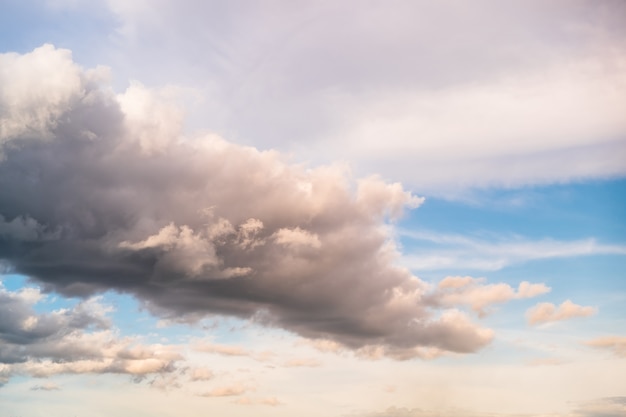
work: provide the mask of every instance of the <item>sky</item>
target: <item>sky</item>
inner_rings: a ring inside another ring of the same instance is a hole
[[[626,3],[618,0],[490,1],[392,1],[0,0],[0,414],[9,417],[199,416],[464,417],[626,417],[626,53]]]

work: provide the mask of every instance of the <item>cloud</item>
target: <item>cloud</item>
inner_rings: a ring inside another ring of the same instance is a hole
[[[534,325],[571,319],[578,317],[588,317],[597,313],[597,309],[590,306],[584,306],[578,305],[569,300],[566,300],[560,305],[558,307],[551,303],[540,303],[532,307],[525,313],[529,324]]]
[[[376,101],[352,102],[352,97],[339,97],[336,101],[349,101],[348,128],[339,132],[325,146],[342,141],[342,146],[336,152],[344,156],[364,160],[367,165],[394,178],[400,178],[421,189],[454,188],[481,186],[514,186],[544,183],[590,177],[607,177],[625,175],[618,162],[626,153],[626,143],[621,138],[626,128],[623,117],[614,109],[625,106],[624,72],[626,52],[623,48],[618,54],[547,66],[536,72],[518,73],[513,72],[501,78],[464,85],[451,85],[437,91],[409,90],[404,93],[393,92],[376,94]],[[622,69],[607,72],[605,68],[614,65]],[[551,137],[547,142],[539,138]],[[380,137],[390,138],[381,142]]]
[[[54,128],[65,108],[80,100],[84,94],[83,87],[92,81],[88,74],[82,71],[71,59],[71,52],[67,50],[57,50],[51,45],[44,45],[38,49],[38,53],[21,55],[10,53],[0,55],[0,67],[5,69],[0,75],[0,82],[4,87],[2,91],[1,101],[4,109],[0,115],[0,144],[5,145],[10,141],[25,134],[30,134],[40,140],[49,140],[51,136],[50,129]],[[40,77],[40,71],[47,67],[53,69],[49,77]]]
[[[21,97],[27,90],[13,89],[1,98],[5,121],[0,169],[0,214],[5,224],[19,225],[0,235],[0,257],[16,271],[39,281],[45,289],[83,298],[109,289],[138,296],[152,312],[166,319],[194,321],[207,314],[231,315],[286,329],[306,338],[331,340],[351,349],[382,347],[384,352],[402,352],[401,357],[421,349],[472,353],[490,342],[494,332],[479,327],[458,311],[433,308],[423,300],[427,285],[395,262],[399,256],[388,225],[407,207],[417,207],[422,201],[395,183],[389,184],[374,176],[354,181],[344,167],[336,165],[313,168],[289,163],[281,153],[232,144],[212,134],[185,137],[180,131],[180,117],[159,93],[134,84],[123,94],[117,95],[97,83],[101,80],[74,64],[68,51],[46,45],[24,55],[2,54],[3,83],[21,85],[47,77],[57,80],[55,84],[39,83],[35,99]],[[118,368],[125,372],[155,372],[160,365],[144,362],[139,369]]]
[[[519,284],[517,291],[509,285],[504,283],[490,284],[485,284],[485,278],[478,278],[454,276],[450,276],[445,278],[438,283],[436,290],[431,293],[430,297],[433,302],[439,305],[450,306],[466,305],[481,316],[485,315],[487,312],[486,308],[493,304],[506,302],[515,299],[531,298],[548,293],[551,289],[543,283],[534,284],[524,281]]]
[[[62,309],[40,314],[35,311],[34,305],[44,298],[37,288],[23,288],[18,291],[10,291],[0,286],[0,381],[6,382],[12,375],[29,375],[37,377],[46,377],[58,374],[107,373],[126,374],[138,377],[159,373],[170,373],[176,369],[176,363],[183,358],[175,348],[161,345],[143,345],[133,338],[128,337],[120,338],[111,327],[106,315],[112,309],[101,304],[98,298],[87,299],[68,309]]]
[[[237,346],[216,344],[210,343],[197,343],[193,345],[193,349],[197,351],[218,354],[226,356],[250,356],[252,352],[249,352],[245,349],[241,347]]]
[[[431,247],[420,248],[419,253],[407,254],[402,257],[403,263],[413,270],[439,270],[452,268],[491,271],[500,270],[510,265],[518,264],[536,260],[607,254],[608,255],[626,255],[626,246],[620,245],[603,244],[592,238],[569,241],[562,241],[551,239],[529,240],[514,236],[494,236],[491,241],[461,235],[436,233],[425,231],[417,231],[401,230],[399,235],[414,242],[427,242]],[[436,249],[431,248],[436,245]]]
[[[245,397],[241,397],[234,401],[238,404],[243,405],[259,405],[276,406],[283,405],[281,401],[274,397],[258,398]]]
[[[293,229],[280,229],[273,235],[277,243],[288,247],[301,246],[307,246],[313,248],[319,248],[321,245],[319,239],[316,235],[312,235],[310,232],[304,231],[299,228]]]
[[[427,410],[416,408],[410,408],[392,406],[381,412],[357,413],[348,414],[346,417],[428,417],[444,415],[449,416],[492,417],[622,417],[626,411],[626,397],[619,396],[615,397],[610,397],[600,398],[588,401],[580,402],[573,409],[564,412],[548,413],[499,413],[495,414],[490,412],[471,411],[458,408],[450,408],[443,410]]]
[[[190,376],[190,380],[193,381],[206,381],[211,379],[214,377],[214,373],[210,370],[206,368],[195,368],[191,371]]]
[[[626,415],[626,397],[620,396],[615,397],[607,397],[581,403],[573,412],[571,417],[620,417]]]
[[[59,386],[53,383],[46,383],[44,384],[36,385],[30,388],[30,390],[35,391],[55,391],[60,390]]]
[[[365,172],[383,172],[386,177],[435,191],[445,187],[534,184],[623,175],[625,121],[619,109],[625,107],[625,51],[623,23],[624,5],[613,1],[563,3],[519,2],[505,6],[486,1],[463,7],[453,2],[396,1],[393,8],[347,0],[339,4],[317,2],[297,7],[282,2],[280,7],[252,7],[246,10],[230,5],[215,10],[211,3],[190,1],[182,5],[161,1],[158,6],[111,1],[110,8],[117,16],[119,35],[123,36],[124,64],[162,83],[177,79],[203,86],[207,97],[203,110],[196,115],[197,123],[211,123],[251,144],[303,152],[304,158],[329,159],[351,158]],[[172,58],[165,64],[163,55]]]
[[[561,359],[555,358],[551,358],[547,357],[549,358],[536,358],[529,361],[526,363],[530,366],[555,366],[562,365],[566,363],[566,361]]]
[[[626,337],[620,336],[606,336],[587,341],[585,344],[592,347],[609,350],[614,354],[619,357],[626,357]]]
[[[17,291],[9,291],[0,285],[0,327],[1,331],[0,336],[4,342],[0,351],[0,358],[3,358],[3,362],[20,361],[24,358],[22,348],[13,350],[12,346],[24,346],[28,348],[35,348],[38,342],[43,341],[50,342],[54,341],[59,342],[64,338],[71,337],[73,331],[91,328],[99,330],[105,330],[109,328],[109,321],[103,314],[104,309],[99,305],[97,299],[86,300],[80,303],[72,310],[58,310],[45,314],[37,314],[32,306],[44,297],[37,288],[24,288]],[[52,348],[51,343],[45,346]]]
[[[288,367],[318,367],[322,365],[322,363],[320,360],[313,358],[294,358],[288,360],[284,362],[283,366]]]
[[[392,406],[381,412],[359,413],[355,413],[345,416],[356,417],[431,417],[434,413],[431,411],[427,411],[422,409],[414,408],[411,409],[403,407],[398,407]]]
[[[181,384],[179,379],[179,375],[172,373],[161,373],[155,375],[153,379],[149,383],[149,385],[154,388],[164,391],[181,388],[182,384]]]
[[[338,343],[332,340],[324,339],[319,339],[309,340],[305,339],[298,343],[311,346],[315,349],[321,352],[326,353],[338,353],[342,351],[343,347]]]
[[[250,390],[249,388],[244,385],[240,384],[235,384],[233,385],[223,386],[212,389],[209,391],[199,394],[200,396],[207,397],[222,397],[239,396]]]

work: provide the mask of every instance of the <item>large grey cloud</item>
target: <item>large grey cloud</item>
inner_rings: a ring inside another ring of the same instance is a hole
[[[416,207],[422,200],[405,192],[399,184],[388,184],[373,176],[353,182],[344,167],[336,166],[313,168],[290,164],[279,153],[235,145],[211,135],[189,138],[180,135],[181,116],[154,92],[135,84],[119,97],[97,83],[103,71],[84,71],[72,62],[70,52],[47,45],[25,55],[9,54],[1,55],[3,93],[1,97],[0,226],[0,257],[19,273],[26,274],[50,289],[69,295],[86,296],[110,289],[137,295],[155,314],[187,321],[209,314],[229,314],[279,326],[309,338],[331,339],[350,348],[381,347],[389,354],[407,358],[418,354],[419,347],[470,353],[491,340],[492,331],[480,328],[457,310],[432,310],[424,300],[427,285],[396,264],[397,255],[386,220],[397,218],[406,206]]]

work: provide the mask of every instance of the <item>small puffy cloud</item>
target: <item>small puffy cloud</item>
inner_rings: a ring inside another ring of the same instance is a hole
[[[566,320],[578,317],[588,317],[597,313],[597,309],[590,306],[584,306],[578,305],[569,300],[567,300],[558,306],[552,303],[540,303],[532,307],[525,313],[529,324],[534,325],[559,321]]]
[[[214,374],[210,369],[206,368],[195,368],[191,370],[190,375],[189,377],[191,381],[206,381],[214,378]]]
[[[622,336],[606,336],[587,341],[585,344],[592,347],[607,350],[619,357],[626,357],[626,337]]]
[[[282,364],[286,367],[318,367],[322,365],[322,363],[320,360],[313,358],[294,358],[286,361]]]
[[[228,345],[209,343],[198,342],[193,345],[192,348],[197,351],[202,352],[217,354],[227,356],[250,356],[251,352],[243,348],[238,346]]]
[[[551,289],[543,283],[536,284],[532,284],[526,281],[522,281],[519,285],[517,293],[515,298],[531,298],[548,293]]]
[[[222,397],[239,396],[250,390],[249,388],[242,384],[235,384],[214,388],[198,395],[205,397]]]
[[[258,398],[244,397],[240,397],[235,402],[236,404],[245,405],[258,405],[277,406],[283,403],[274,397]]]
[[[486,284],[486,280],[483,278],[452,276],[447,277],[440,281],[435,290],[430,296],[432,301],[440,305],[449,306],[467,305],[479,315],[483,315],[487,313],[486,309],[493,304],[502,303],[515,299],[532,298],[546,293],[550,291],[549,287],[542,283],[535,284],[524,281],[519,284],[517,290],[508,284],[504,283]]]
[[[445,278],[438,283],[439,288],[443,289],[454,288],[454,289],[466,287],[476,282],[476,279],[468,276],[464,277],[456,276],[451,276]]]
[[[61,389],[58,385],[50,382],[48,383],[47,383],[36,385],[30,388],[30,390],[35,391],[56,391]]]

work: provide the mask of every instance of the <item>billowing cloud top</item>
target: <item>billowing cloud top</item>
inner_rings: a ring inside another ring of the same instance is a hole
[[[399,184],[387,184],[375,176],[353,182],[342,166],[311,168],[289,164],[280,154],[232,144],[212,135],[190,138],[180,135],[181,115],[153,92],[135,84],[119,97],[99,85],[104,71],[84,71],[72,61],[71,52],[46,45],[28,54],[1,54],[0,139],[0,258],[16,271],[41,281],[45,288],[66,294],[84,296],[110,289],[138,296],[157,314],[187,321],[210,314],[236,315],[284,328],[308,338],[330,340],[354,349],[374,347],[396,357],[415,357],[423,347],[459,352],[471,352],[490,342],[492,331],[474,326],[465,315],[448,306],[436,307],[424,300],[428,285],[393,263],[397,254],[388,230],[387,219],[396,219],[405,207],[417,207],[422,200],[403,190]]]

